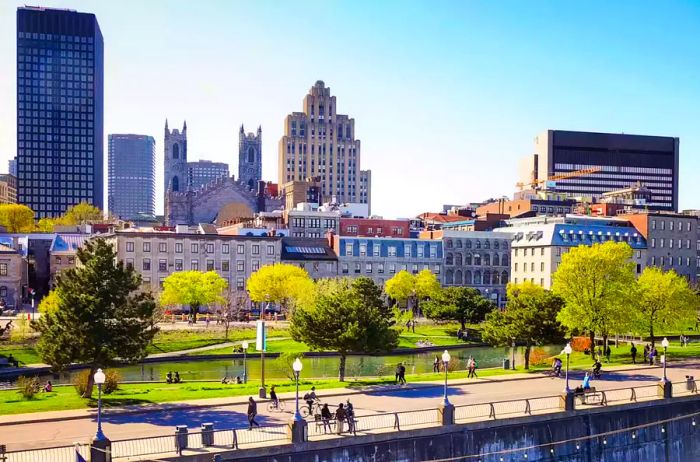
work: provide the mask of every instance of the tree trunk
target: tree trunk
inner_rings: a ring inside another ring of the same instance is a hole
[[[529,371],[529,364],[530,358],[531,346],[529,342],[527,342],[526,345],[524,353],[524,368]]]
[[[466,320],[464,319],[460,319],[460,322],[462,331],[464,331],[466,328]]]
[[[592,358],[594,357],[595,347],[595,332],[594,330],[590,330],[589,332],[590,346],[590,354]]]
[[[651,346],[654,347],[655,345],[655,337],[654,332],[653,323],[654,322],[650,323],[650,334]]]
[[[197,321],[197,314],[199,309],[199,305],[192,305],[190,306],[191,310],[190,317],[193,324],[195,324]]]
[[[608,336],[607,334],[603,334],[603,355],[604,357],[607,350],[608,344]],[[602,360],[602,358],[598,358],[601,360]]]
[[[85,398],[90,399],[92,396],[92,394],[94,386],[94,375],[97,369],[93,364],[90,369],[90,371],[85,391],[83,395],[82,394],[82,398]]]
[[[340,353],[339,374],[339,381],[344,383],[345,379],[346,357],[345,353]]]
[[[225,322],[225,340],[228,340],[229,336],[229,326],[230,322],[227,318],[224,322]]]

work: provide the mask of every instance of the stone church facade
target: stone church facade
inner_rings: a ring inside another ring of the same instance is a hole
[[[167,225],[172,226],[179,224],[193,225],[200,223],[213,223],[222,209],[229,204],[241,204],[253,212],[276,210],[282,208],[282,199],[278,197],[270,197],[261,178],[261,129],[259,128],[256,136],[251,133],[246,135],[241,127],[239,146],[239,180],[232,177],[217,179],[200,187],[194,188],[188,186],[187,177],[187,129],[185,123],[181,132],[176,129],[169,131],[166,120],[164,144],[165,208],[165,220]]]

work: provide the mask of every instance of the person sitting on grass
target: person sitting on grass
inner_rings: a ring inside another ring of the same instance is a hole
[[[166,383],[170,384],[173,383],[173,376],[172,371],[169,371],[166,375]]]
[[[181,379],[178,371],[176,371],[174,377],[174,383],[181,383]]]
[[[43,391],[46,392],[52,392],[52,382],[49,380],[43,388]]]

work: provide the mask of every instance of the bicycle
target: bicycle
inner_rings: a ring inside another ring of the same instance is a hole
[[[309,407],[309,404],[301,406],[299,410],[302,417],[308,417],[309,415],[313,415],[320,414],[322,406],[321,400],[316,399]]]
[[[269,412],[284,412],[285,410],[285,406],[283,401],[279,400],[278,400],[276,404],[274,401],[270,401],[268,404],[267,408]]]

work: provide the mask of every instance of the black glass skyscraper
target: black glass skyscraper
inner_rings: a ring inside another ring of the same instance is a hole
[[[69,206],[85,201],[103,209],[103,38],[95,15],[68,10],[30,7],[19,7],[17,13],[17,152],[18,200],[32,208],[39,218],[61,215]]]

